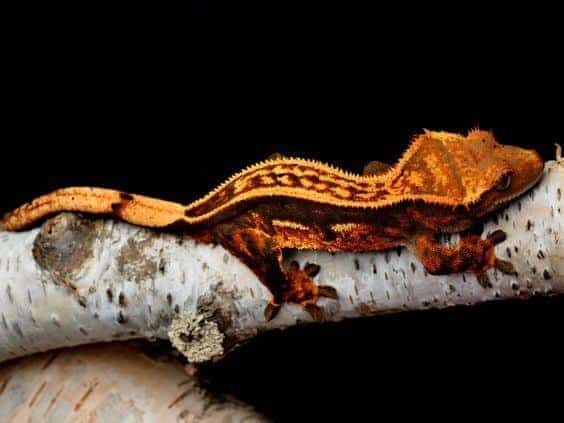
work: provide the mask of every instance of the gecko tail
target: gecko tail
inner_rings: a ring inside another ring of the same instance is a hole
[[[14,231],[24,230],[37,224],[50,216],[64,211],[114,216],[129,223],[141,226],[152,227],[167,227],[184,220],[184,213],[185,207],[180,204],[139,195],[109,189],[85,187],[73,187],[60,189],[39,197],[4,215],[2,222],[3,230]]]

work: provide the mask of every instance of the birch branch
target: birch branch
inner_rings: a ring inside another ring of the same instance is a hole
[[[285,305],[275,319],[266,323],[262,312],[272,296],[250,270],[221,247],[197,243],[186,236],[158,232],[107,219],[92,219],[65,213],[45,222],[42,227],[21,233],[0,232],[0,361],[40,351],[74,345],[135,338],[168,339],[193,362],[219,358],[235,346],[261,332],[311,322],[311,317],[299,306]],[[326,322],[399,311],[475,304],[492,300],[523,298],[564,292],[563,210],[564,162],[558,154],[557,160],[546,164],[543,179],[537,187],[484,223],[484,235],[500,228],[508,234],[507,240],[496,247],[497,256],[512,261],[518,273],[517,277],[490,270],[491,288],[482,288],[471,273],[440,276],[428,275],[413,255],[405,249],[378,253],[346,253],[332,254],[310,251],[293,252],[287,259],[320,264],[321,268],[316,281],[337,288],[339,300],[320,299]]]
[[[156,348],[148,349],[145,343],[125,343],[101,344],[41,354],[0,364],[0,422],[62,421],[83,422],[154,422],[158,421],[201,422],[264,422],[266,418],[253,411],[250,407],[229,399],[214,397],[199,384],[193,365],[185,368],[174,359]]]

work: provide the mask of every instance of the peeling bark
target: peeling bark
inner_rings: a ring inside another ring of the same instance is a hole
[[[185,236],[154,231],[107,219],[93,219],[63,212],[40,227],[21,233],[0,232],[0,361],[36,352],[73,345],[134,338],[169,339],[194,362],[220,357],[230,349],[260,332],[311,322],[311,316],[299,306],[285,305],[274,320],[266,322],[262,314],[272,295],[247,268],[220,246],[199,243]],[[438,308],[503,299],[523,298],[564,292],[563,211],[564,162],[559,156],[557,161],[546,163],[544,178],[537,187],[485,222],[483,236],[500,228],[508,234],[507,240],[496,247],[498,257],[512,262],[519,276],[501,274],[495,270],[489,271],[492,288],[483,288],[472,274],[430,276],[408,250],[358,254],[305,251],[289,253],[287,259],[320,264],[321,270],[315,279],[318,283],[335,287],[339,300],[325,299],[320,300],[325,322],[413,309]],[[454,235],[444,242],[456,242],[458,236]]]
[[[63,421],[84,422],[142,422],[146,421],[213,422],[258,422],[267,420],[249,407],[229,399],[213,397],[199,385],[193,366],[183,367],[175,358],[144,343],[134,342],[97,345],[46,353],[11,361],[0,365],[0,422],[38,421],[57,422]]]

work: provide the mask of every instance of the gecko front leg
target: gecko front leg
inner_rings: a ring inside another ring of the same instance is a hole
[[[497,230],[488,235],[486,239],[482,239],[475,233],[463,233],[457,246],[449,246],[441,245],[432,234],[427,233],[416,235],[410,247],[428,272],[432,274],[448,274],[469,271],[477,275],[478,282],[485,288],[492,286],[486,273],[490,268],[496,268],[504,273],[511,274],[516,274],[514,267],[510,262],[496,258],[494,249],[496,245],[504,241],[507,237],[503,231]]]
[[[273,235],[272,227],[257,214],[250,212],[231,221],[217,225],[212,232],[214,239],[236,256],[255,273],[261,282],[269,289],[273,296],[272,300],[265,309],[264,313],[266,320],[271,320],[276,316],[284,303],[301,304],[316,321],[321,320],[323,316],[323,311],[317,304],[319,297],[337,298],[336,290],[328,286],[318,286],[313,279],[319,271],[319,266],[308,263],[301,270],[297,262],[292,262],[286,271],[283,265],[283,250],[277,243]]]

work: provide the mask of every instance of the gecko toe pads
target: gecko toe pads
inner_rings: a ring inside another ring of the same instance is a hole
[[[306,263],[302,270],[296,261],[291,262],[287,274],[287,286],[281,293],[278,298],[273,299],[265,308],[264,315],[267,321],[272,320],[278,313],[282,304],[286,303],[301,304],[316,322],[323,320],[324,314],[323,310],[317,303],[318,299],[322,297],[333,299],[338,299],[338,295],[336,289],[330,286],[322,285],[316,285],[313,279],[320,271],[320,266],[312,263]]]

